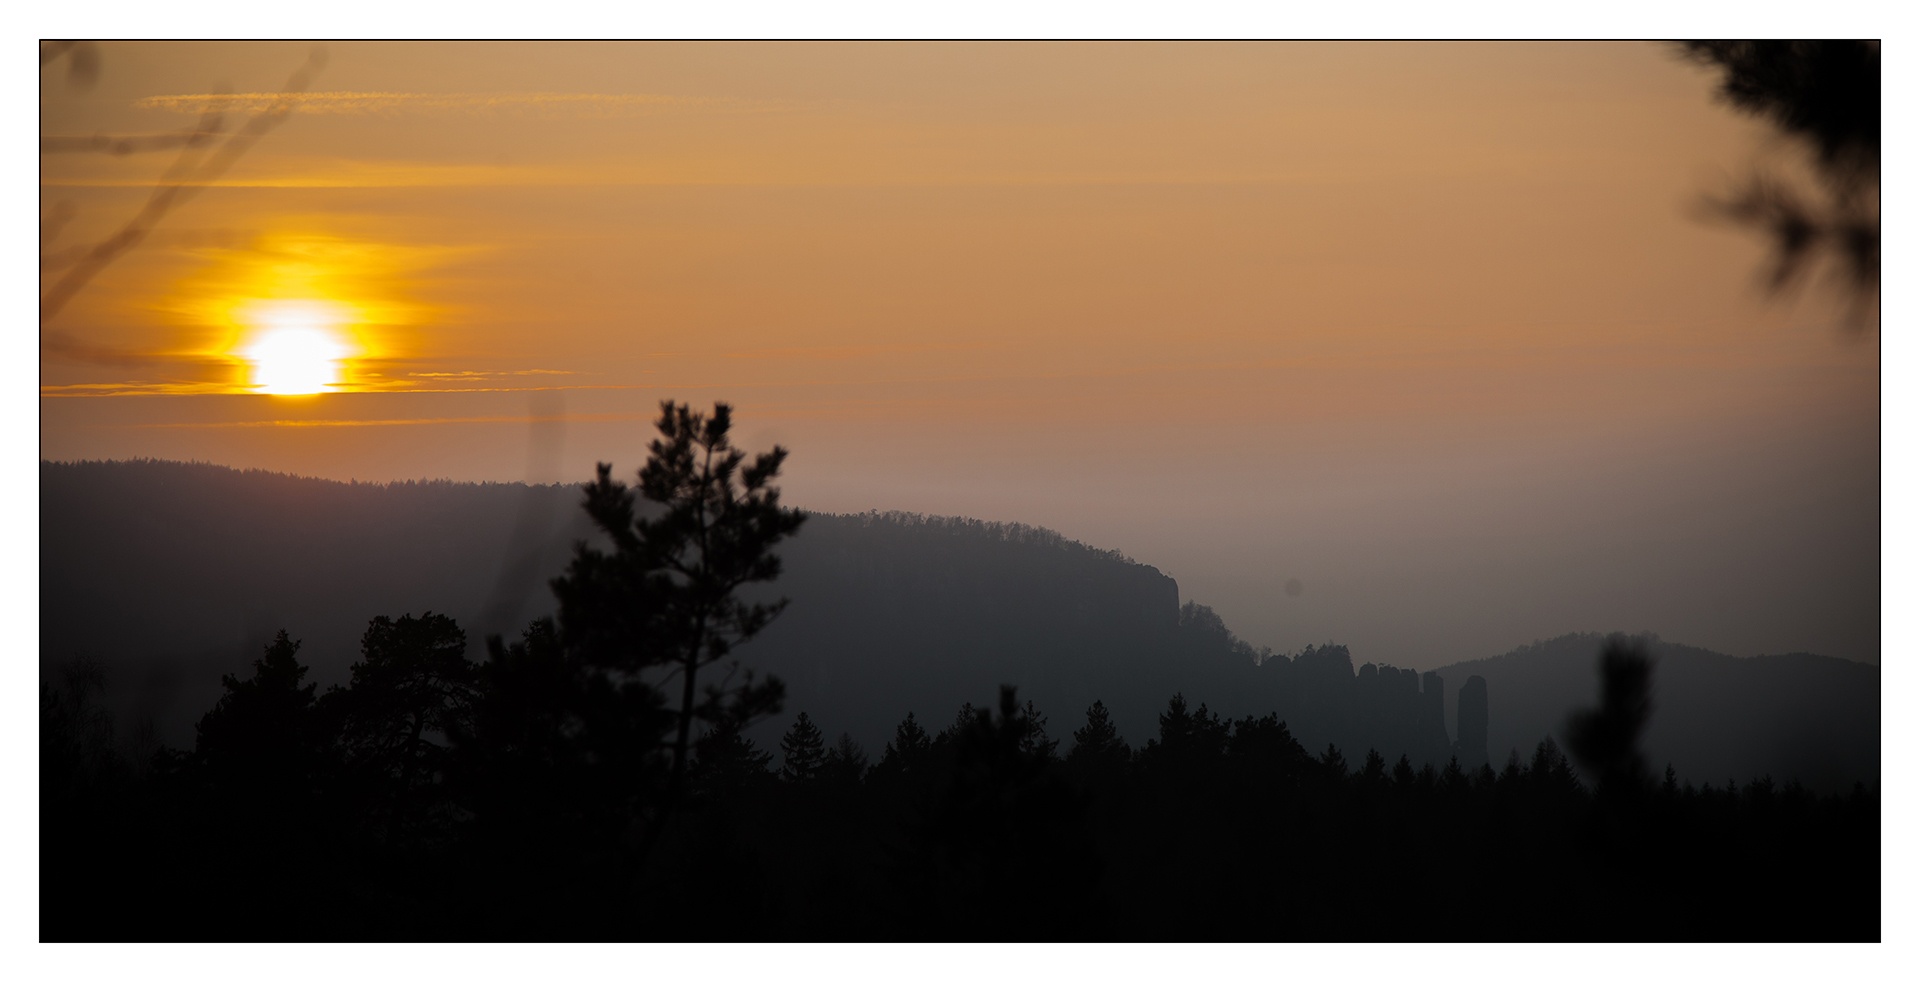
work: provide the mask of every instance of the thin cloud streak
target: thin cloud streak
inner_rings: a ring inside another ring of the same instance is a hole
[[[411,388],[398,384],[369,384],[322,394],[329,395],[368,394],[449,394],[504,393],[581,390],[671,390],[822,388],[854,386],[975,382],[1042,381],[1124,377],[1192,371],[1227,370],[1255,370],[1265,368],[1298,367],[1324,363],[1326,359],[1303,357],[1175,365],[1143,366],[1095,371],[966,375],[862,379],[753,382],[661,383],[621,385],[602,384],[513,387]],[[142,395],[203,394],[241,395],[258,394],[250,390],[214,383],[91,383],[65,386],[42,386],[42,397],[100,397]]]
[[[729,176],[681,166],[666,174],[635,164],[597,166],[537,165],[526,166],[367,164],[344,160],[329,169],[273,176],[224,178],[199,182],[196,186],[218,188],[313,189],[475,187],[541,187],[908,188],[1093,187],[1326,186],[1345,182],[1336,175],[1292,173],[1258,174],[1036,174],[1011,173],[978,175],[868,176],[823,172],[814,174]],[[41,187],[101,188],[146,187],[148,182],[116,177],[92,178],[43,178]]]
[[[425,93],[330,91],[305,94],[293,101],[292,112],[311,115],[388,116],[416,115],[503,116],[585,119],[625,118],[679,112],[738,114],[792,112],[806,108],[803,103],[786,100],[751,100],[723,97],[693,97],[646,94],[559,93]],[[248,111],[272,105],[280,96],[264,93],[246,93],[227,96],[212,94],[181,94],[146,97],[133,103],[133,108],[189,114],[198,113],[221,98],[237,110]]]
[[[40,395],[44,398],[72,398],[167,395],[211,395],[252,394],[251,390],[237,389],[230,383],[218,382],[132,382],[128,383],[82,383],[67,385],[42,386]]]
[[[1634,345],[1541,344],[1533,345],[1425,347],[1247,359],[1218,360],[1180,364],[1152,364],[1093,370],[844,379],[813,379],[773,381],[658,382],[639,384],[590,384],[531,386],[411,387],[399,380],[359,382],[324,394],[444,394],[509,393],[575,390],[633,390],[790,389],[987,382],[1051,381],[1138,377],[1187,373],[1428,365],[1493,360],[1513,364],[1568,350],[1587,350],[1589,358],[1627,365],[1641,354]],[[237,388],[228,383],[148,383],[129,382],[42,386],[43,397],[83,397],[176,394],[255,394],[251,388]],[[468,373],[408,373],[414,378],[476,378],[492,376],[588,374],[539,369]],[[789,349],[794,351],[877,352],[894,346],[847,346],[843,348]],[[1697,352],[1690,361],[1712,364],[1725,358],[1710,349]],[[926,346],[927,350],[973,346]],[[769,353],[768,357],[809,357]],[[854,356],[826,355],[827,360]],[[743,355],[730,353],[722,357],[735,358]]]
[[[598,373],[587,373],[565,370],[543,369],[528,369],[524,370],[433,372],[410,372],[406,375],[413,378],[456,379],[475,379],[504,376],[559,375],[600,374]]]
[[[843,360],[885,354],[901,354],[946,351],[981,350],[992,346],[983,342],[966,344],[934,343],[767,348],[725,353],[721,357],[737,359]]]
[[[132,424],[123,428],[142,429],[214,429],[280,427],[345,427],[556,422],[628,422],[652,420],[657,413],[603,413],[599,414],[523,415],[433,418],[404,418],[367,420],[349,419],[289,419],[238,421]]]

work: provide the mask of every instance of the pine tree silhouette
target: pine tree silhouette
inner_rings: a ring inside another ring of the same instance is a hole
[[[1393,769],[1393,778],[1395,785],[1403,789],[1410,788],[1415,780],[1415,772],[1411,765],[1409,758],[1403,754]]]
[[[782,778],[790,782],[802,782],[818,777],[826,761],[821,732],[810,720],[805,712],[801,712],[797,716],[792,726],[780,743],[783,757]]]
[[[653,669],[668,671],[679,689],[666,804],[653,826],[656,836],[684,781],[696,717],[710,723],[729,716],[743,723],[778,711],[785,688],[776,678],[755,682],[754,672],[732,673],[702,693],[699,673],[763,630],[786,606],[787,601],[749,602],[737,595],[743,586],[776,580],[783,567],[775,546],[798,531],[806,516],[782,505],[774,481],[788,453],[779,445],[747,462],[747,455],[731,444],[731,406],[716,402],[710,416],[664,400],[647,461],[638,474],[638,497],[663,508],[652,517],[642,517],[635,491],[611,479],[611,464],[598,464],[596,481],[587,486],[585,507],[593,522],[615,545],[611,554],[579,541],[567,574],[551,582],[559,605],[563,639],[600,671],[627,681]]]
[[[1048,740],[1046,733],[1047,718],[1037,710],[1033,702],[1029,700],[1021,708],[1017,717],[1018,724],[1022,729],[1021,752],[1039,760],[1051,762],[1057,759],[1058,740]]]
[[[401,799],[413,795],[444,766],[447,733],[469,726],[478,694],[479,666],[465,657],[467,637],[452,618],[427,612],[420,617],[374,617],[362,637],[362,660],[352,665],[350,687],[333,689],[320,701],[323,712],[337,718],[347,765],[362,779],[389,785],[389,794]]]
[[[973,707],[969,701],[958,710],[952,724],[934,739],[936,744],[949,744],[958,739],[960,735],[966,732],[982,719],[989,718],[990,711]]]
[[[1348,767],[1343,755],[1334,744],[1329,743],[1327,749],[1321,754],[1319,761],[1329,774],[1336,779],[1344,778],[1347,774]]]
[[[827,751],[821,765],[821,775],[842,785],[859,785],[868,770],[868,759],[864,751],[852,738],[850,734],[843,733],[832,748]]]
[[[732,791],[772,779],[775,773],[768,768],[774,758],[771,752],[761,750],[743,734],[736,721],[724,720],[709,729],[696,744],[694,771],[696,781],[713,791]]]
[[[1299,774],[1311,759],[1275,712],[1256,719],[1250,716],[1235,722],[1228,743],[1228,752],[1234,760],[1251,769],[1268,774]]]
[[[1371,784],[1377,783],[1383,779],[1386,772],[1386,766],[1384,758],[1378,753],[1377,749],[1370,747],[1358,776],[1364,783]]]
[[[196,756],[219,780],[262,787],[305,781],[318,763],[315,727],[316,683],[302,684],[308,670],[295,659],[301,644],[281,629],[254,665],[254,675],[244,681],[230,674],[222,677],[225,694],[196,726]]]
[[[1546,737],[1537,745],[1526,774],[1529,784],[1538,791],[1559,795],[1578,794],[1585,791],[1573,769],[1572,763],[1560,750],[1556,742],[1550,737]]]
[[[1086,711],[1087,724],[1073,733],[1075,742],[1067,757],[1068,765],[1083,774],[1114,775],[1123,773],[1133,753],[1118,733],[1102,701],[1096,700]]]
[[[947,928],[971,937],[1018,939],[1055,936],[1066,918],[1072,931],[1085,930],[1078,922],[1098,919],[1103,904],[1082,902],[1073,910],[1040,909],[1019,899],[1022,891],[1050,894],[1084,887],[1099,876],[1099,861],[1084,825],[1085,801],[1067,784],[1033,737],[1034,720],[1016,700],[1013,686],[1001,686],[998,714],[966,708],[952,733],[953,760],[939,800],[922,832],[921,858],[932,867],[935,886],[927,901]]]
[[[910,777],[918,777],[927,766],[931,752],[932,740],[916,720],[913,713],[909,712],[896,728],[895,738],[888,743],[876,768],[876,775],[888,780]]]

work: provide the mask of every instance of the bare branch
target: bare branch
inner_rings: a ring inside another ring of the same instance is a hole
[[[221,130],[217,114],[212,129],[199,128],[185,131],[116,137],[99,134],[88,136],[42,136],[40,150],[41,154],[82,153],[102,153],[118,156],[188,147],[196,147],[210,143]]]
[[[315,49],[307,62],[290,77],[277,102],[253,116],[204,162],[198,161],[197,145],[190,141],[156,187],[145,206],[118,233],[99,243],[42,297],[40,320],[43,325],[70,301],[99,271],[143,240],[153,227],[173,208],[186,201],[212,181],[224,174],[252,145],[289,115],[293,106],[293,96],[305,90],[325,60],[324,49]],[[210,103],[197,132],[212,132],[218,129],[224,109],[217,101]]]

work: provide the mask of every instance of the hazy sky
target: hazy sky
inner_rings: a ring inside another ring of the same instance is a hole
[[[1256,645],[1346,642],[1361,659],[1425,668],[1576,630],[1641,630],[1739,655],[1802,650],[1879,660],[1878,335],[1845,335],[1822,295],[1769,302],[1756,287],[1762,244],[1698,218],[1696,203],[1770,152],[1765,130],[1712,101],[1713,76],[1647,44],[505,45],[337,43],[290,115],[42,327],[42,455],[51,459],[165,457],[353,479],[583,480],[597,459],[637,467],[659,399],[732,400],[748,446],[788,445],[788,501],[829,512],[900,509],[1035,523],[1159,567]],[[305,44],[103,44],[97,85],[76,91],[56,65],[41,78],[42,137],[153,134],[192,128],[216,91],[233,91],[227,131],[266,103],[308,56]],[[175,153],[44,155],[42,224],[72,212],[45,250],[51,287],[74,246],[107,237],[139,210]],[[318,365],[329,395],[274,396],[267,389]]]

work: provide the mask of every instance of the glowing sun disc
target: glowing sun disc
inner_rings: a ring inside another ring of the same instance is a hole
[[[346,354],[344,348],[327,329],[317,326],[290,324],[269,329],[244,354],[253,364],[253,381],[257,390],[276,395],[301,395],[321,393],[339,382],[340,361]]]

